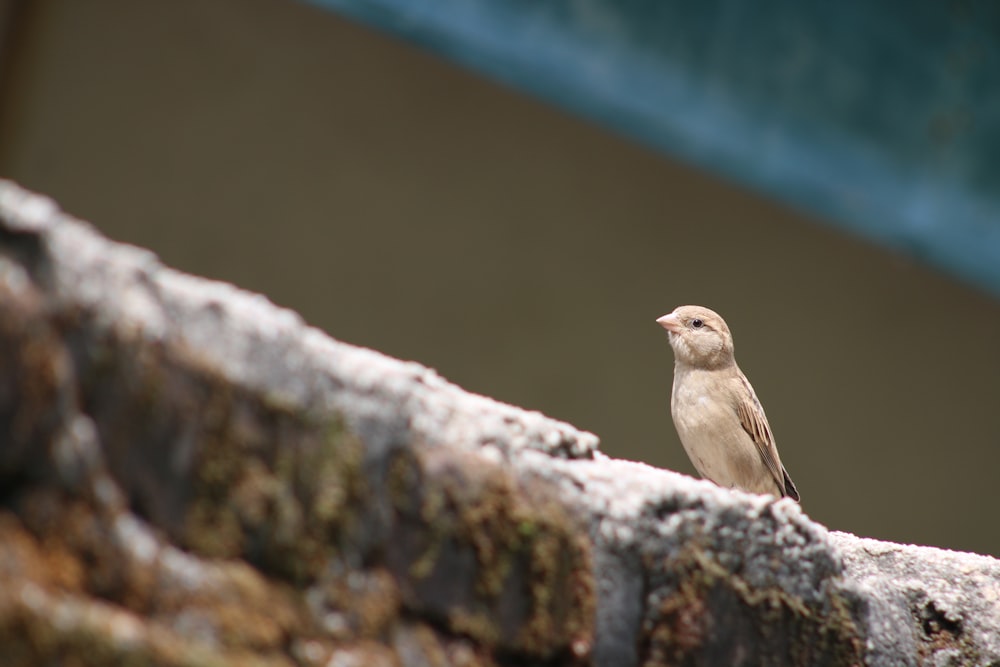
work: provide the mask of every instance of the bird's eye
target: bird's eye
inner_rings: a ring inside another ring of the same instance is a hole
[[[692,328],[693,327],[697,329],[700,328],[704,325],[704,322],[700,319],[696,318],[691,321]]]

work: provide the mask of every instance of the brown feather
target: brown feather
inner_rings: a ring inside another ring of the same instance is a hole
[[[742,398],[737,400],[737,410],[742,427],[751,437],[766,467],[774,479],[782,495],[798,500],[798,493],[780,462],[774,438],[761,405],[751,385],[741,371],[739,377],[745,390]]]

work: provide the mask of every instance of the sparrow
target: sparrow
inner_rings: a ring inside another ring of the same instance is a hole
[[[773,435],[762,407],[751,385],[736,363],[732,336],[729,327],[720,315],[704,306],[685,305],[655,320],[667,331],[675,359],[673,385],[671,396],[671,415],[683,447],[699,474],[723,487],[799,500],[799,493],[780,460]]]

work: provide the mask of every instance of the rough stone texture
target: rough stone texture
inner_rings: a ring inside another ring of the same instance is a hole
[[[0,181],[0,651],[4,664],[323,665],[1000,665],[1000,563],[986,557],[878,542],[825,531],[790,501],[748,495],[598,453],[596,437],[545,417],[464,392],[427,369],[335,341],[259,296],[168,270],[146,251],[110,242],[45,199]]]

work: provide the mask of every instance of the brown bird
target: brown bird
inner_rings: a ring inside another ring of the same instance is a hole
[[[732,335],[723,318],[709,308],[688,305],[678,307],[672,312],[656,320],[668,333],[675,360],[671,407],[671,414],[682,445],[699,474],[721,486],[800,500],[798,491],[781,463],[772,433],[761,405],[751,385],[735,361]]]

